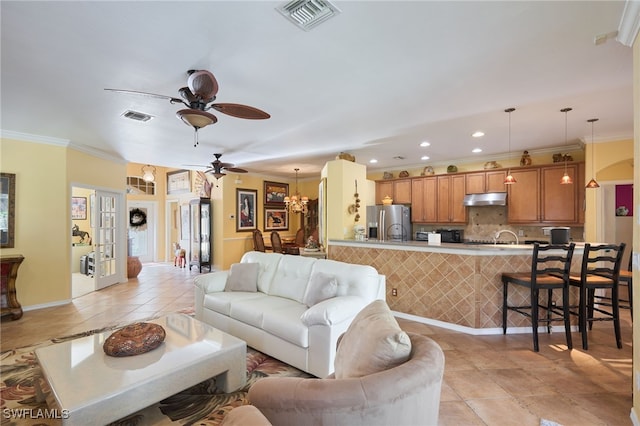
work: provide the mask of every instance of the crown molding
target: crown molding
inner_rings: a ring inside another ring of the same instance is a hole
[[[82,145],[76,144],[66,139],[24,133],[0,129],[0,138],[5,139],[11,139],[28,142],[69,148],[95,157],[121,164],[127,164],[128,162],[122,158],[105,152],[100,150]]]
[[[640,30],[640,0],[627,0],[625,5],[619,25],[618,32],[617,41],[626,46],[631,47],[633,44]]]

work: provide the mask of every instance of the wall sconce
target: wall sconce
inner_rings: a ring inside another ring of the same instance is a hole
[[[142,179],[146,182],[154,182],[155,180],[155,175],[156,169],[155,167],[150,165],[142,166],[142,170],[143,174]]]

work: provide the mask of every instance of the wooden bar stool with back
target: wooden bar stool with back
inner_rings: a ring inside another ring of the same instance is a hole
[[[503,294],[503,333],[506,334],[507,328],[508,311],[514,311],[531,319],[534,351],[539,352],[538,333],[539,323],[546,323],[548,333],[551,333],[551,322],[560,321],[564,322],[566,341],[568,349],[572,349],[570,321],[569,288],[569,276],[575,244],[561,245],[542,245],[534,242],[531,267],[530,272],[502,272]],[[508,305],[508,294],[509,284],[530,288],[530,293],[528,303],[524,305]],[[562,306],[557,306],[553,298],[553,290],[562,290]],[[546,304],[541,304],[539,300],[540,290],[546,290]],[[544,309],[547,313],[541,318],[539,314],[539,309]]]

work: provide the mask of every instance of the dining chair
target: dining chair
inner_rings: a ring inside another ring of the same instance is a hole
[[[280,236],[278,232],[276,231],[272,231],[270,237],[271,241],[272,249],[274,253],[284,253],[284,252]]]
[[[624,253],[625,243],[617,244],[595,244],[585,243],[580,274],[570,274],[569,284],[579,288],[579,303],[577,312],[572,311],[573,314],[578,316],[579,329],[582,336],[582,343],[583,349],[588,350],[588,336],[587,328],[591,329],[594,321],[613,321],[617,348],[622,349],[619,310],[619,277],[621,261]],[[611,310],[604,309],[610,304]],[[610,295],[606,295],[606,291],[610,291]]]
[[[253,231],[253,239],[254,251],[266,252],[266,249],[261,231],[257,229]]]
[[[305,247],[304,229],[303,228],[299,228],[296,233],[295,239],[295,243],[296,247]]]
[[[567,245],[542,245],[534,242],[532,257],[531,270],[527,272],[503,272],[501,277],[503,285],[503,335],[507,332],[508,311],[513,311],[531,319],[534,352],[539,352],[538,331],[539,323],[547,324],[547,332],[551,333],[551,322],[561,321],[564,323],[567,348],[572,349],[572,344],[570,320],[569,287],[569,277],[575,242]],[[530,292],[528,303],[524,305],[508,305],[508,298],[509,284],[521,286],[529,288]],[[553,290],[562,290],[562,306],[557,305],[553,298]],[[546,302],[540,303],[540,290],[546,291]],[[540,309],[544,309],[547,313],[542,318],[539,313]]]

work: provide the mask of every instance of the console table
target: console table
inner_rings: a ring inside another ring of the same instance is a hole
[[[7,314],[11,315],[12,320],[16,320],[21,318],[23,314],[21,306],[17,299],[16,292],[16,282],[18,269],[24,258],[24,256],[17,254],[12,255],[0,255],[0,262],[1,266],[0,270],[1,292],[1,315],[3,316]]]

